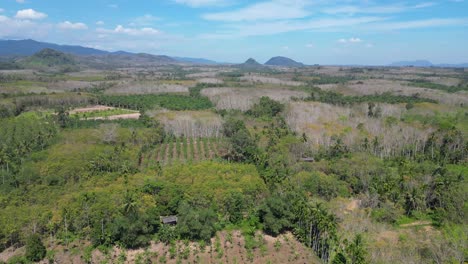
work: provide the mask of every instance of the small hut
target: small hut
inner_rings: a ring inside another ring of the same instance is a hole
[[[177,224],[178,218],[177,216],[162,216],[161,215],[160,220],[163,224],[170,225],[175,225]]]

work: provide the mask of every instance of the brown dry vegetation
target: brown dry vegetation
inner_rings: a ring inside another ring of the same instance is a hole
[[[402,123],[394,124],[387,121],[386,117],[392,117],[398,121],[405,110],[404,105],[377,104],[382,110],[381,118],[376,118],[368,117],[367,110],[367,104],[362,104],[351,107],[345,107],[335,106],[323,103],[313,102],[308,103],[304,102],[295,102],[290,104],[285,114],[285,119],[291,129],[299,133],[305,133],[309,138],[308,142],[312,148],[316,150],[321,146],[329,146],[333,143],[332,136],[342,136],[343,142],[350,147],[358,148],[364,138],[372,139],[378,137],[384,149],[381,155],[388,156],[400,150],[406,145],[415,143],[417,148],[422,148],[424,143],[432,130]]]
[[[277,85],[292,86],[299,86],[304,85],[304,83],[295,81],[287,80],[276,78],[263,76],[257,75],[248,75],[240,78],[242,81],[246,81],[253,84],[258,83],[273,84]]]
[[[432,99],[444,104],[454,105],[467,104],[468,102],[468,93],[464,92],[458,92],[452,94],[437,90],[408,86],[406,82],[378,79],[380,80],[372,79],[373,80],[352,81],[347,84],[332,84],[318,85],[321,89],[339,92],[350,95],[358,95],[379,94],[387,92],[390,92],[397,95],[413,96],[414,95],[424,98]]]
[[[442,236],[441,231],[436,230],[426,223],[428,221],[417,221],[410,224],[395,226],[376,222],[371,219],[369,209],[353,206],[356,202],[360,203],[360,200],[350,200],[339,198],[331,202],[332,207],[334,212],[340,220],[340,228],[345,238],[351,238],[357,234],[364,234],[368,247],[370,263],[399,263],[403,264],[412,263],[429,263],[428,261],[436,263],[453,263],[448,261],[453,257],[458,258],[457,254],[460,254],[460,246],[463,246],[463,241],[459,241],[451,244]],[[421,254],[422,251],[427,251],[427,254]]]
[[[197,138],[204,137],[220,137],[223,123],[221,117],[214,113],[209,111],[157,111],[150,114],[160,121],[164,125],[165,131],[178,137],[184,136]]]
[[[188,93],[188,88],[189,87],[177,84],[172,84],[157,82],[151,82],[145,81],[139,82],[130,82],[124,82],[117,85],[105,91],[108,94],[146,94],[169,93]]]
[[[307,93],[300,91],[296,91],[283,88],[261,88],[263,89],[253,88],[209,88],[201,90],[201,94],[208,97],[215,105],[217,109],[235,109],[245,111],[251,108],[256,103],[257,103],[262,96],[267,96],[274,100],[282,102],[287,102],[291,100],[291,98],[302,98],[307,97]]]

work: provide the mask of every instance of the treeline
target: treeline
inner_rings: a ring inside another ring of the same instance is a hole
[[[460,85],[454,86],[450,86],[429,82],[428,82],[424,80],[415,80],[411,82],[408,85],[416,87],[426,88],[431,89],[444,91],[450,93],[455,93],[461,91],[468,91],[468,85],[463,83],[458,84]]]
[[[62,107],[81,106],[98,103],[95,97],[83,94],[78,93],[78,94],[67,93],[65,94],[47,94],[18,96],[11,98],[7,98],[8,101],[0,102],[0,118],[3,118],[17,116],[26,111],[30,108],[37,107],[52,109],[56,109]]]
[[[214,106],[208,98],[199,96],[188,96],[173,94],[160,94],[156,95],[130,95],[126,96],[114,95],[100,95],[97,100],[101,104],[115,107],[119,107],[137,110],[147,110],[156,107],[160,107],[172,110],[202,110],[211,108]]]
[[[416,94],[412,96],[395,95],[388,92],[380,94],[369,95],[351,96],[347,96],[336,92],[330,91],[324,91],[317,87],[307,87],[306,90],[312,94],[304,100],[309,101],[316,101],[336,105],[340,105],[342,106],[368,102],[379,103],[398,104],[402,103],[411,104],[426,102],[433,103],[437,103],[437,101],[432,99],[422,98]]]

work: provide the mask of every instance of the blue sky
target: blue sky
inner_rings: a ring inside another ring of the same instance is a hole
[[[201,57],[226,62],[240,62],[252,57],[263,63],[273,56],[282,55],[310,64],[357,64],[380,65],[402,60],[426,59],[436,63],[455,63],[468,62],[468,0],[377,1],[369,0],[271,0],[257,1],[235,0],[86,0],[74,1],[52,0],[0,0],[0,39],[22,39],[26,38],[62,44],[76,44],[114,51],[119,50],[176,56]]]

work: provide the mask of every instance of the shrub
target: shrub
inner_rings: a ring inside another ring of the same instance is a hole
[[[25,257],[29,260],[37,262],[38,261],[42,260],[46,255],[46,249],[42,242],[38,234],[33,234],[27,239],[26,244],[26,252]]]

